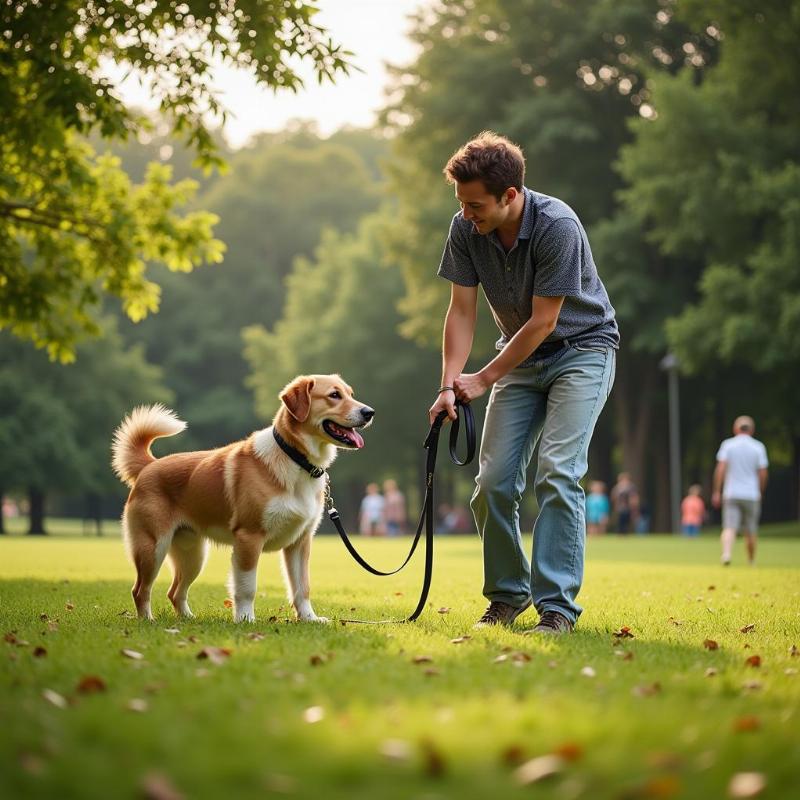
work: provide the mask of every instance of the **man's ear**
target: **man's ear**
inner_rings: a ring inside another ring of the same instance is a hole
[[[309,415],[311,403],[311,392],[314,386],[314,380],[309,378],[299,378],[287,385],[280,396],[282,402],[293,417],[300,422],[305,422]]]

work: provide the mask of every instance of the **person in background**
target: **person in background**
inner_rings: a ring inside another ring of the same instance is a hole
[[[637,489],[626,471],[618,475],[617,482],[611,491],[611,501],[616,517],[616,531],[621,534],[627,534],[636,529],[636,518],[639,508],[639,497]]]
[[[590,536],[603,535],[606,531],[608,523],[610,511],[610,503],[606,491],[606,485],[601,481],[592,481],[590,484],[590,491],[586,498],[586,511],[587,533]]]
[[[366,493],[361,502],[359,517],[359,529],[361,534],[367,536],[382,536],[386,534],[384,522],[384,513],[385,501],[379,490],[378,483],[369,483],[366,488]]]
[[[765,445],[754,438],[755,424],[750,416],[739,416],[734,422],[733,429],[734,437],[724,440],[717,454],[717,465],[714,472],[712,502],[715,508],[722,508],[721,561],[724,566],[730,565],[736,534],[740,530],[745,534],[748,559],[750,566],[754,563],[762,496],[767,484],[768,472],[768,459]]]
[[[686,497],[682,500],[681,507],[681,521],[682,531],[684,535],[692,537],[698,536],[705,518],[706,508],[702,496],[702,488],[698,483],[690,486]]]
[[[383,514],[387,533],[390,537],[402,535],[406,532],[407,517],[405,496],[399,489],[397,483],[394,479],[386,479],[383,484],[383,494],[385,502]]]

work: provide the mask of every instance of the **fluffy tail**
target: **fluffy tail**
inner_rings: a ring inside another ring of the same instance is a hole
[[[159,403],[151,406],[140,406],[134,409],[123,421],[114,433],[112,444],[112,465],[115,472],[124,483],[132,486],[140,473],[146,466],[156,460],[150,451],[150,444],[157,438],[175,435],[185,429],[186,423],[177,418],[174,412]]]

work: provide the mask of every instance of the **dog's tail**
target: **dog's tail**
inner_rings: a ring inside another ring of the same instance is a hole
[[[150,451],[150,444],[157,438],[175,435],[185,429],[186,423],[180,420],[175,413],[161,404],[137,407],[126,417],[114,433],[112,444],[112,467],[122,482],[132,486],[140,473],[146,466],[156,460]]]

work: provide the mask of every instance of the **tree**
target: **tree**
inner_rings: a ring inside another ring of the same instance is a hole
[[[188,271],[199,263],[221,261],[223,245],[211,235],[215,217],[203,212],[179,213],[191,195],[192,184],[183,182],[171,187],[169,170],[151,166],[142,184],[133,186],[114,157],[96,155],[85,139],[94,134],[113,141],[148,128],[147,118],[125,107],[102,72],[106,60],[139,72],[149,83],[163,115],[194,150],[205,168],[221,164],[207,119],[226,115],[212,89],[213,66],[218,60],[250,71],[265,87],[295,89],[301,84],[291,60],[297,56],[311,61],[320,81],[346,69],[346,55],[311,20],[316,7],[300,1],[247,0],[219,3],[200,0],[138,2],[134,0],[21,0],[4,4],[0,13],[0,103],[3,112],[0,148],[0,327],[47,347],[52,357],[71,358],[79,335],[99,333],[94,315],[102,295],[119,296],[128,315],[137,320],[158,308],[159,292],[146,271],[150,262],[161,262],[173,270]]]
[[[694,25],[704,25],[723,38],[719,62],[699,84],[682,77],[658,77],[653,88],[658,118],[634,125],[636,140],[622,151],[621,172],[630,185],[623,193],[627,212],[644,226],[662,258],[669,259],[684,281],[691,281],[691,303],[684,308],[672,308],[667,326],[669,340],[688,374],[753,370],[759,377],[744,388],[740,379],[732,388],[734,398],[762,408],[762,429],[775,438],[777,452],[785,441],[792,443],[796,499],[800,490],[800,428],[793,399],[800,389],[800,275],[797,266],[800,256],[800,103],[797,99],[800,63],[786,54],[796,52],[800,41],[800,2],[771,1],[756,6],[740,0],[732,2],[685,3],[681,10]],[[730,420],[726,419],[717,434],[728,431]],[[753,387],[764,387],[759,398]]]
[[[326,226],[351,233],[362,216],[376,208],[379,200],[378,182],[360,155],[366,137],[372,140],[373,150],[383,142],[360,131],[336,136],[336,144],[322,138],[306,126],[291,133],[262,136],[230,158],[230,169],[198,201],[221,217],[220,235],[230,244],[223,269],[200,270],[188,275],[172,275],[163,270],[158,278],[162,286],[162,312],[135,326],[123,326],[126,338],[144,343],[148,360],[163,367],[166,382],[175,391],[177,408],[190,425],[187,435],[173,443],[181,449],[214,447],[245,435],[257,424],[251,393],[244,384],[249,369],[243,356],[242,329],[255,323],[270,327],[279,319],[286,294],[285,281],[296,256],[311,256]]]
[[[3,446],[0,462],[0,487],[27,492],[30,504],[30,533],[44,533],[45,499],[48,494],[58,490],[90,496],[119,490],[110,468],[110,443],[113,430],[127,412],[138,403],[170,400],[170,394],[160,382],[160,371],[144,361],[141,348],[124,346],[112,318],[102,322],[102,337],[79,344],[76,364],[52,363],[30,344],[3,333],[0,338],[0,442]]]

